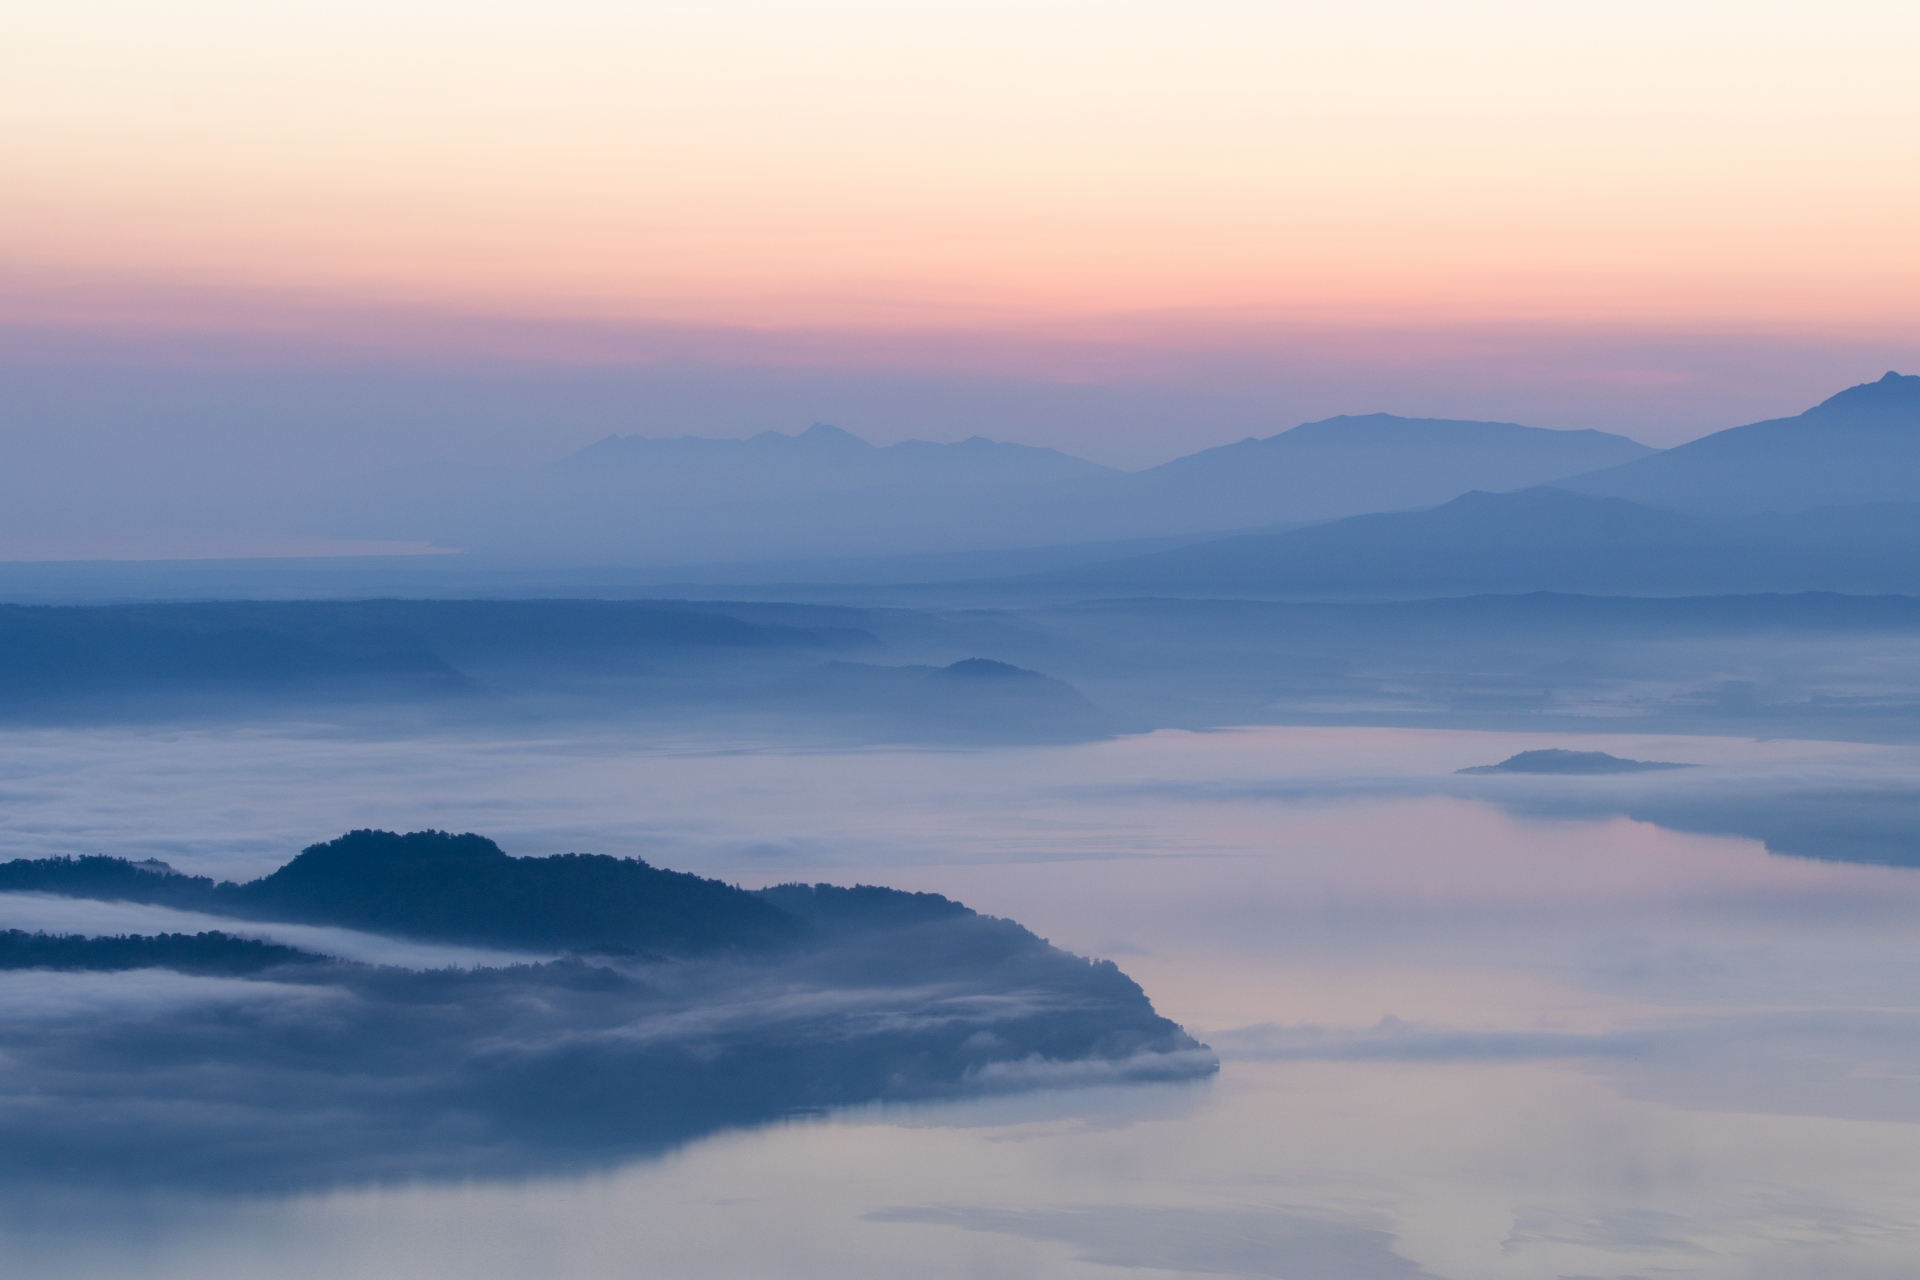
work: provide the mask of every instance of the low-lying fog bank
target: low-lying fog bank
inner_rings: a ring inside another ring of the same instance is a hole
[[[1115,965],[1072,957],[1010,921],[985,917],[934,894],[796,884],[750,893],[722,883],[607,857],[510,858],[481,837],[360,831],[308,851],[266,878],[235,885],[112,858],[17,860],[1,865],[0,963],[0,1180],[34,1186],[81,1184],[258,1190],[352,1181],[515,1174],[612,1164],[717,1130],[861,1102],[922,1100],[1094,1083],[1205,1078],[1216,1068],[1212,1054],[1163,1017]],[[221,929],[144,935],[26,932],[18,924],[101,923],[103,907],[120,925],[222,916]],[[507,946],[548,952],[520,963],[492,964]],[[400,967],[460,958],[470,967]],[[381,965],[343,958],[380,952]]]
[[[47,1128],[158,1153],[108,1186],[16,1179],[0,1202],[0,1246],[17,1271],[56,1280],[172,1280],[405,1273],[427,1280],[526,1280],[527,1275],[1090,1276],[1103,1271],[1388,1277],[1687,1276],[1702,1280],[1904,1275],[1920,1237],[1912,1126],[1920,1121],[1914,932],[1920,877],[1906,868],[1772,855],[1751,837],[1696,834],[1619,815],[1651,799],[1887,790],[1911,784],[1912,748],[1729,737],[1267,727],[989,750],[829,750],[630,735],[448,734],[411,741],[259,726],[0,731],[0,846],[17,855],[113,854],[236,883],[274,872],[319,822],[490,830],[517,854],[599,848],[752,886],[877,884],[957,898],[1083,955],[1111,957],[1222,1062],[1210,1084],[1099,1084],[1116,1060],[1051,1048],[1043,1088],[1009,1092],[964,1054],[911,1056],[986,1028],[1017,1054],[1057,1011],[1027,1021],[1034,992],[1144,1018],[1089,966],[1002,931],[961,929],[964,982],[920,978],[921,947],[836,940],[782,959],[708,952],[660,964],[607,951],[560,962],[516,939],[526,970],[484,955],[397,957],[410,971],[309,961],[251,975],[145,970],[0,973],[9,1060],[47,1088],[8,1104],[24,1158],[48,1159]],[[677,1117],[727,1126],[653,1157],[672,1142],[596,1091],[615,1074],[672,1089],[755,1083],[738,1065],[778,1060],[800,1079],[839,1050],[932,1083],[931,1100],[842,1107],[798,1099],[799,1118],[762,1125],[749,1088],[701,1095]],[[48,895],[0,894],[0,926],[95,934],[229,931],[314,953],[388,937],[356,928]],[[1552,749],[1692,767],[1630,774],[1457,774],[1458,770]],[[606,1134],[567,1127],[560,1065],[612,1119]],[[405,1103],[444,1117],[440,1128],[378,1123]],[[118,1053],[121,1072],[83,1078],[65,1060]],[[223,1195],[254,1167],[277,1175]]]

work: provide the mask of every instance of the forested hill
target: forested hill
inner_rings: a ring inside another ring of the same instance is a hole
[[[515,859],[485,837],[428,831],[405,834],[362,829],[311,847],[267,877],[243,884],[179,875],[119,859],[95,857],[18,860],[0,865],[0,889],[151,903],[242,918],[340,926],[422,939],[547,950],[622,947],[665,953],[706,953],[731,949],[762,950],[794,941],[804,931],[799,920],[758,896],[716,880],[655,868],[642,860],[577,854]]]
[[[716,880],[654,867],[642,860],[583,854],[512,858],[490,840],[470,833],[356,831],[308,848],[282,868],[257,880],[239,884],[179,874],[163,863],[90,856],[0,862],[0,890],[152,904],[249,920],[328,925],[417,939],[547,951],[618,949],[662,955],[756,952],[874,932],[980,918],[964,905],[933,893],[909,893],[882,887],[787,884],[750,892]],[[993,922],[1023,935],[1012,922]]]

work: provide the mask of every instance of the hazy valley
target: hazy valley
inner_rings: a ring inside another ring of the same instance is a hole
[[[1340,1276],[1467,1275],[1447,1253],[1513,1258],[1512,1275],[1592,1261],[1687,1271],[1712,1218],[1741,1234],[1724,1276],[1759,1256],[1769,1210],[1724,1190],[1725,1153],[1744,1141],[1856,1165],[1882,1187],[1920,1107],[1897,1064],[1920,1043],[1905,991],[1920,812],[1912,779],[1920,727],[1920,379],[1888,375],[1806,412],[1656,452],[1618,435],[1374,415],[1331,419],[1132,473],[993,441],[875,447],[828,428],[731,440],[612,438],[539,470],[389,474],[284,503],[288,529],[463,548],[455,555],[0,565],[0,958],[9,1246],[44,1275],[136,1274],[137,1204],[166,1202],[168,1267],[233,1275],[315,1231],[314,1267],[350,1267],[393,1246],[375,1219],[391,1209],[441,1244],[427,1275],[519,1273],[467,1246],[528,1213],[616,1255],[605,1221],[647,1220],[682,1268],[779,1269],[716,1205],[764,1177],[834,1227],[805,1265],[930,1255],[956,1237],[1029,1258],[1066,1248],[1079,1268],[1286,1276],[1303,1257]],[[1518,1149],[1539,1177],[1499,1190],[1501,1235],[1461,1219],[1438,1245],[1405,1215],[1461,1107],[1497,1165]],[[1590,1185],[1594,1159],[1614,1178],[1666,1141],[1724,1175]],[[1850,1233],[1826,1255],[1878,1267],[1911,1235]],[[1617,1163],[1528,1113],[1632,1135]],[[1826,1186],[1783,1172],[1766,1203],[1815,1216]],[[838,1160],[882,1174],[794,1183],[769,1171]],[[1662,1204],[1686,1209],[1652,1238],[1628,1227]],[[95,1218],[120,1225],[83,1248],[74,1232]]]

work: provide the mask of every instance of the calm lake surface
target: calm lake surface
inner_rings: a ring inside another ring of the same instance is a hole
[[[870,1108],[725,1134],[611,1171],[513,1182],[379,1186],[281,1198],[46,1193],[0,1205],[5,1271],[31,1277],[379,1277],[556,1280],[573,1277],[1174,1277],[1912,1277],[1920,1250],[1920,870],[1776,856],[1747,836],[1667,829],[1623,816],[1637,794],[1769,795],[1789,786],[1912,788],[1920,753],[1908,748],[1726,739],[1277,728],[1155,735],[1077,746],[959,752],[794,750],[616,736],[370,740],[316,727],[266,731],[47,730],[0,733],[0,847],[8,857],[87,852],[163,858],[183,870],[246,879],[349,827],[474,829],[516,854],[612,852],[754,885],[801,879],[933,890],[1022,922],[1066,949],[1112,958],[1224,1061],[1211,1083],[1061,1090],[938,1106]],[[1698,769],[1622,778],[1457,778],[1452,771],[1548,745],[1691,763]]]

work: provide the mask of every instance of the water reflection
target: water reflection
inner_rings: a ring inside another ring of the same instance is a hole
[[[6,1255],[25,1274],[50,1277],[461,1276],[1097,1277],[1130,1274],[1360,1277],[1903,1276],[1920,1250],[1920,951],[1920,874],[1896,867],[1769,856],[1754,839],[1623,817],[1649,798],[1783,791],[1782,781],[1895,794],[1911,760],[1903,749],[1720,740],[1543,740],[1520,735],[1261,729],[1014,752],[708,755],[614,743],[498,744],[465,760],[482,778],[435,792],[435,805],[507,819],[514,853],[652,840],[652,857],[754,883],[799,877],[937,890],[1026,924],[1064,948],[1118,957],[1161,1009],[1220,1049],[1226,1065],[1213,1085],[1091,1088],[961,1103],[862,1109],[735,1133],[592,1176],[368,1188],[286,1197],[18,1196],[0,1208]],[[260,812],[348,804],[364,783],[373,808],[402,804],[376,775],[310,738],[238,745],[211,737],[143,766],[130,747],[63,745],[150,798],[93,825],[195,828],[194,804],[231,768]],[[1615,779],[1452,779],[1450,770],[1550,744],[1701,763],[1682,791],[1627,790]],[[271,846],[275,826],[237,824],[200,866]],[[327,766],[276,783],[275,756]],[[142,769],[165,770],[175,786],[141,788]],[[323,830],[361,821],[336,808]]]
[[[96,940],[92,969],[72,970],[84,943],[13,936],[0,979],[0,1186],[291,1190],[383,1180],[500,1177],[607,1167],[721,1130],[865,1101],[959,1097],[1117,1082],[1203,1078],[1218,1069],[1214,1054],[1162,1018],[1118,968],[1062,953],[1011,922],[980,917],[943,899],[788,887],[778,897],[794,932],[773,949],[720,949],[668,959],[628,950],[503,967],[382,968],[210,934]],[[49,904],[41,895],[0,894],[0,914]],[[306,928],[306,935],[365,948],[370,934]]]

